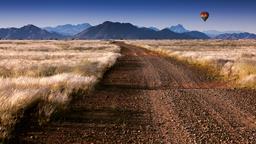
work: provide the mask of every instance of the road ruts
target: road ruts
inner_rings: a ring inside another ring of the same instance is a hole
[[[206,72],[169,58],[162,57],[157,54],[144,49],[129,45],[120,42],[116,42],[122,49],[122,57],[118,59],[117,63],[105,75],[103,79],[92,94],[80,97],[71,104],[70,111],[65,114],[61,119],[54,121],[43,127],[38,127],[32,124],[19,133],[16,139],[16,143],[58,143],[62,144],[71,143],[83,143],[88,144],[105,143],[144,143],[148,144],[167,143],[181,144],[202,143],[247,143],[256,144],[256,92],[252,90],[230,88],[221,82],[209,80],[209,76]]]

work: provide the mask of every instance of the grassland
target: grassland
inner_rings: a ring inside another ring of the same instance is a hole
[[[219,74],[224,76],[224,78],[230,80],[234,84],[238,86],[254,88],[256,87],[256,40],[239,40],[235,41],[221,40],[138,40],[136,41],[127,41],[127,43],[133,44],[166,55],[177,58],[177,59],[208,68]]]
[[[0,41],[0,121],[0,136],[2,139],[7,138],[15,125],[23,116],[27,108],[40,105],[38,109],[38,123],[42,124],[50,120],[53,113],[66,108],[74,95],[74,94],[81,93],[86,94],[91,90],[103,75],[106,70],[112,66],[120,55],[120,48],[107,42],[101,41]]]

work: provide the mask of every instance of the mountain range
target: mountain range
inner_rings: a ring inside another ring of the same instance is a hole
[[[26,25],[26,26],[19,28],[1,28],[0,31],[0,39],[6,39],[21,40],[25,40],[23,39],[30,40],[36,40],[40,39],[44,40],[49,39],[61,39],[65,38],[64,36],[53,32],[49,32],[40,28],[37,27],[33,25]]]
[[[107,21],[102,24],[89,28],[74,36],[78,39],[208,39],[209,37],[203,33],[194,31],[192,32],[180,33],[176,33],[166,28],[166,29],[161,30],[157,31],[152,29],[153,28],[140,28],[136,26],[129,23],[125,23],[113,22]]]
[[[232,34],[221,34],[215,37],[217,39],[231,40],[246,39],[256,39],[256,34],[246,33],[234,33]]]
[[[88,23],[85,23],[81,24],[73,25],[71,24],[61,25],[54,27],[48,27],[42,28],[50,32],[55,32],[63,35],[70,36],[74,36],[76,34],[80,33],[82,31],[87,29],[91,27],[92,26]]]
[[[239,31],[223,31],[211,30],[207,30],[209,31],[204,31],[202,32],[211,38],[216,38],[220,37],[219,38],[224,35],[228,36],[229,35],[241,34],[244,33],[244,34],[236,37],[241,38],[242,38],[242,39],[247,37],[249,38],[252,36],[246,36],[247,34],[250,35],[249,33],[245,34],[246,33]],[[183,33],[188,32],[190,31],[185,28],[184,27],[183,25],[179,24],[177,25],[173,26],[172,25],[169,29],[174,32],[179,33]]]
[[[0,39],[27,39],[31,40],[42,39],[208,39],[212,38],[221,39],[256,39],[256,35],[255,34],[236,31],[223,32],[217,31],[207,31],[203,32],[195,31],[190,31],[185,28],[180,24],[166,28],[161,30],[155,27],[148,27],[150,28],[136,26],[130,23],[112,22],[108,21],[101,24],[95,26],[91,26],[91,25],[87,23],[75,25],[70,24],[53,27],[40,28],[33,25],[27,25],[23,27],[19,28],[0,28]]]
[[[202,32],[206,34],[210,37],[213,38],[219,36],[217,35],[228,34],[243,33],[245,32],[239,31],[223,31],[211,30],[207,30],[209,31],[204,31]]]

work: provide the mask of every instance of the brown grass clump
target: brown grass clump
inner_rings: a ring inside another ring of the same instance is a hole
[[[50,120],[52,114],[59,110],[65,109],[71,100],[74,93],[82,91],[84,93],[88,93],[103,75],[104,72],[115,63],[116,59],[120,56],[120,48],[103,41],[0,41],[0,133],[0,137],[3,139],[7,138],[15,125],[22,117],[26,109],[36,105],[40,104],[38,112],[38,121],[40,125]]]

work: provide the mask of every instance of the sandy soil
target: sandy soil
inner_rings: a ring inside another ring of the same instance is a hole
[[[103,80],[91,95],[77,97],[72,104],[69,112],[45,126],[41,127],[37,126],[32,123],[20,129],[14,142],[27,143],[59,143],[63,144],[70,143],[166,143],[256,143],[256,93],[254,90],[236,89],[230,88],[227,84],[213,80],[207,73],[177,61],[173,59],[161,57],[150,51],[121,43],[116,43],[122,46],[122,56],[115,65],[105,76]]]

